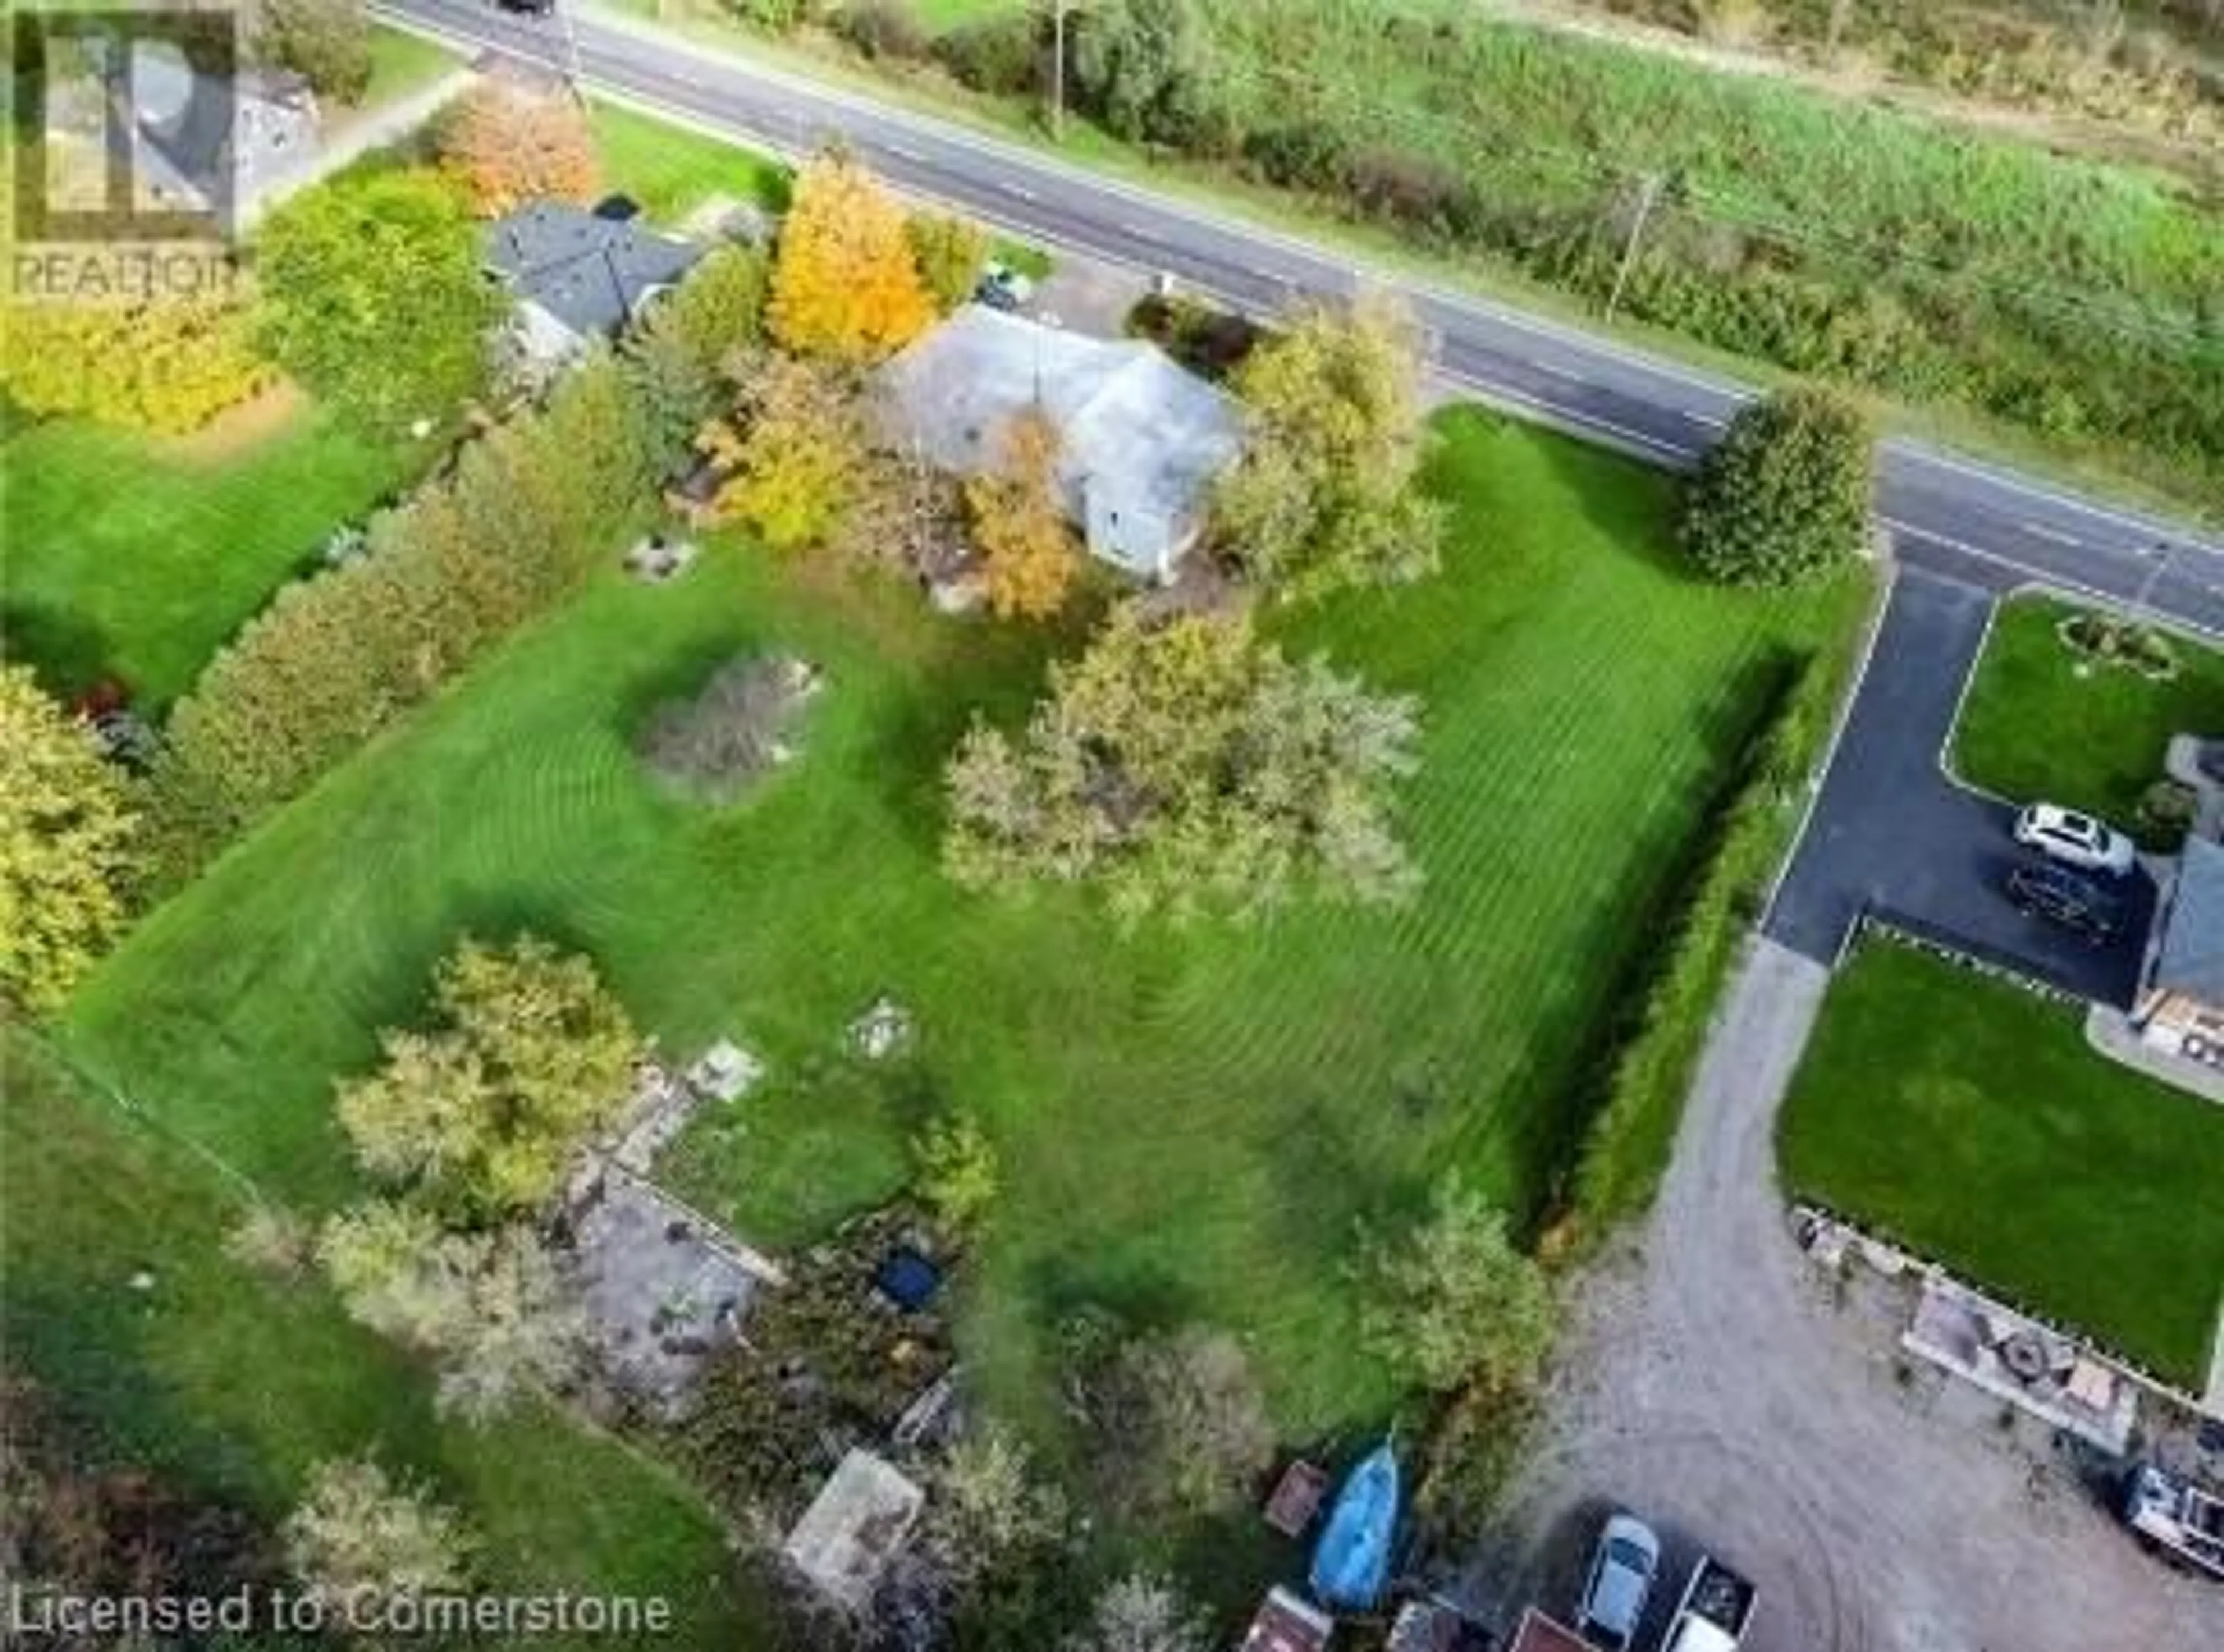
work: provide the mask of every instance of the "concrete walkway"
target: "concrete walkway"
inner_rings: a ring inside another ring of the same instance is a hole
[[[1756,1580],[1761,1605],[1743,1652],[2089,1652],[2099,1647],[2197,1652],[2224,1646],[2224,1592],[2172,1573],[2139,1553],[2092,1491],[2069,1475],[2042,1433],[2004,1432],[1993,1402],[1942,1377],[1902,1371],[1892,1322],[1835,1294],[1792,1243],[1776,1173],[1775,1121],[1829,985],[1825,966],[1783,945],[1757,940],[1717,1016],[1658,1207],[1628,1252],[1584,1278],[1538,1451],[1510,1497],[1500,1541],[1475,1579],[1481,1598],[1509,1611],[1525,1599],[1568,1608],[1599,1517],[1614,1504],[1638,1510],[1660,1529],[1677,1583],[1701,1548],[1718,1554]]]
[[[2084,1024],[2088,1044],[2107,1059],[2195,1097],[2224,1105],[2224,1071],[2185,1057],[2167,1053],[2146,1043],[2135,1026],[2122,1013],[2097,1006],[2089,1011]]]

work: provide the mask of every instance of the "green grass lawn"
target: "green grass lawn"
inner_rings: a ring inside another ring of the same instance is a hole
[[[157,706],[183,693],[211,654],[293,573],[314,560],[331,530],[401,489],[422,457],[368,442],[313,412],[300,413],[231,453],[203,456],[195,443],[164,444],[80,421],[51,421],[13,434],[0,448],[5,496],[5,554],[0,569],[9,654],[34,666],[51,688],[68,693],[112,673]]]
[[[2076,1013],[1906,948],[1878,943],[1861,951],[1833,986],[1781,1123],[1780,1152],[1791,1189],[1878,1228],[1980,1283],[2086,1331],[2186,1387],[2201,1388],[2224,1275],[2224,1110],[2113,1066],[2087,1047]]]
[[[966,1353],[995,1404],[1034,1417],[1047,1412],[1046,1331],[1080,1301],[1229,1325],[1249,1337],[1292,1439],[1377,1417],[1394,1396],[1352,1340],[1354,1223],[1406,1214],[1439,1168],[1456,1164],[1524,1212],[1564,1166],[1582,1122],[1569,1104],[1626,970],[1652,942],[1641,922],[1756,713],[1753,687],[1773,656],[1845,634],[1854,594],[1798,602],[1705,589],[1683,576],[1666,547],[1670,482],[1642,468],[1470,412],[1451,415],[1433,480],[1459,510],[1446,572],[1423,587],[1344,598],[1295,625],[1290,639],[1427,701],[1425,761],[1403,813],[1429,889],[1404,912],[1298,911],[1267,927],[1119,930],[1075,894],[998,901],[957,892],[936,864],[939,764],[976,706],[1015,721],[1039,683],[1044,642],[1033,634],[932,617],[907,585],[849,586],[723,542],[679,585],[649,589],[612,577],[339,772],[148,921],[79,996],[67,1029],[75,1054],[161,1117],[316,1208],[353,1187],[330,1111],[332,1078],[371,1060],[375,1029],[417,1014],[432,965],[461,931],[533,927],[594,953],[638,1016],[679,1056],[730,1030],[769,1056],[775,1079],[681,1144],[677,1182],[762,1241],[789,1244],[900,1181],[907,1136],[935,1105],[976,1109],[1001,1143],[1006,1195],[964,1287]],[[804,759],[730,814],[699,813],[645,784],[627,744],[648,709],[738,650],[797,649],[827,669]],[[901,1071],[858,1070],[842,1055],[844,1024],[882,991],[915,1010],[920,1044]]]
[[[913,9],[920,24],[932,35],[1018,11],[1022,9],[1023,0],[919,0]]]
[[[667,1595],[684,1625],[675,1644],[708,1649],[763,1644],[726,1602],[724,1535],[698,1497],[667,1472],[557,1415],[533,1407],[485,1431],[442,1421],[432,1409],[429,1384],[382,1339],[352,1325],[319,1285],[271,1283],[225,1257],[223,1237],[246,1209],[244,1193],[218,1168],[85,1087],[42,1046],[17,1032],[0,1041],[0,1259],[5,1264],[8,1361],[41,1378],[101,1463],[155,1468],[183,1485],[239,1499],[275,1522],[292,1505],[313,1463],[365,1451],[430,1482],[442,1498],[464,1510],[483,1542],[477,1581],[491,1591],[591,1591]],[[154,1275],[152,1289],[134,1290],[130,1280],[142,1269]]]
[[[612,103],[597,101],[592,107],[591,123],[608,184],[636,198],[650,217],[669,225],[714,194],[730,195],[774,212],[786,211],[793,174],[783,161]],[[1036,281],[1048,276],[1054,259],[1045,249],[1011,237],[994,236],[990,254]]]
[[[370,33],[372,75],[358,107],[371,109],[421,89],[447,73],[462,66],[462,60],[446,47],[414,35],[382,26],[374,26]]]
[[[726,195],[774,212],[786,209],[791,174],[784,162],[613,103],[596,100],[591,104],[591,123],[608,186],[634,196],[650,218],[669,224],[713,195]]]
[[[2050,598],[2020,598],[2002,605],[1968,693],[1955,737],[1954,764],[1966,780],[2019,801],[2046,799],[2094,813],[2128,830],[2136,828],[2141,794],[2162,775],[2165,747],[2174,733],[2224,736],[2224,653],[2176,640],[2182,670],[2170,682],[2154,683],[2126,670],[2087,666],[2061,644],[2055,626],[2077,608]]]

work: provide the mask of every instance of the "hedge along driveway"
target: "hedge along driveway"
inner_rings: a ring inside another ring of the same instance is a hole
[[[2224,1110],[2111,1064],[2087,1047],[2077,1012],[1905,947],[1869,943],[1835,982],[1779,1125],[1782,1159],[1789,1188],[1877,1228],[1979,1283],[2086,1331],[2192,1390],[2201,1389],[2224,1280]]]
[[[1631,964],[1655,943],[1642,924],[1760,711],[1754,691],[1778,657],[1837,636],[1849,604],[1718,592],[1686,579],[1665,548],[1666,480],[1559,440],[1465,411],[1449,416],[1432,480],[1459,508],[1447,572],[1408,592],[1356,595],[1287,623],[1288,641],[1425,702],[1424,765],[1403,811],[1429,889],[1396,913],[1304,908],[1264,927],[1119,930],[1071,892],[1008,901],[964,896],[938,870],[940,763],[976,707],[1015,724],[1038,689],[1047,638],[1009,628],[937,618],[903,585],[854,585],[722,538],[684,581],[651,589],[610,577],[275,820],[150,921],[88,984],[71,1014],[72,1048],[160,1114],[316,1207],[345,1199],[353,1182],[331,1119],[331,1079],[371,1060],[376,1029],[416,1015],[431,967],[460,931],[531,927],[596,955],[637,1016],[678,1056],[733,1031],[771,1057],[774,1080],[685,1143],[674,1170],[684,1189],[769,1243],[791,1244],[901,1181],[907,1136],[940,1105],[977,1111],[1002,1149],[1006,1193],[966,1284],[967,1352],[995,1403],[1048,1421],[1055,1408],[1046,1362],[1055,1326],[1084,1299],[1155,1319],[1203,1318],[1246,1332],[1292,1438],[1381,1415],[1395,1398],[1351,1337],[1354,1292],[1343,1271],[1359,1218],[1402,1218],[1442,1167],[1459,1165],[1523,1213],[1542,1204],[1584,1125],[1573,1098]],[[738,651],[799,652],[826,670],[799,759],[730,813],[700,813],[649,785],[628,747],[642,716]],[[920,1048],[896,1068],[858,1070],[842,1056],[842,1028],[883,991],[916,1010]]]

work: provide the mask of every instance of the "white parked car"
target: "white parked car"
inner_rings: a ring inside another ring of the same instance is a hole
[[[1660,1548],[1658,1538],[1647,1526],[1629,1514],[1617,1512],[1607,1521],[1595,1547],[1586,1579],[1576,1629],[1589,1644],[1606,1652],[1625,1652],[1633,1646],[1659,1567]]]
[[[2083,870],[2101,872],[2118,877],[2127,876],[2135,866],[2135,847],[2127,837],[2094,818],[2056,805],[2042,802],[2031,805],[2018,815],[2012,832],[2018,842],[2038,849],[2052,859]]]

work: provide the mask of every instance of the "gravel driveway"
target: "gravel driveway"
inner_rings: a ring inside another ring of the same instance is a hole
[[[1993,1403],[1928,1374],[1899,1377],[1889,1327],[1840,1302],[1792,1244],[1775,1178],[1775,1113],[1828,984],[1825,968],[1785,946],[1759,940],[1721,1012],[1684,1119],[1676,1160],[1654,1214],[1627,1250],[1586,1281],[1538,1449],[1511,1498],[1501,1546],[1479,1561],[1475,1588],[1509,1617],[1526,1598],[1566,1611],[1595,1521],[1610,1503],[1626,1504],[1655,1522],[1669,1549],[1668,1581],[1678,1588],[1695,1550],[1707,1547],[1755,1579],[1762,1596],[1747,1652],[2215,1652],[2224,1646],[2224,1588],[2175,1575],[2142,1554],[2035,1431],[2029,1439],[2001,1429]]]

